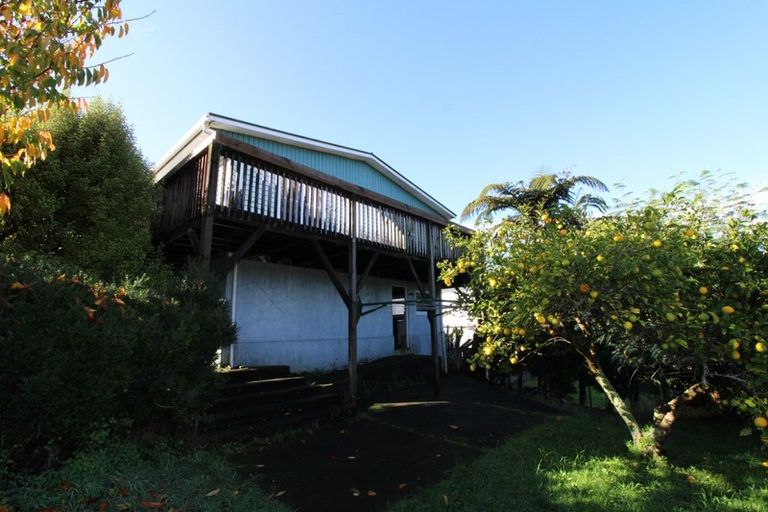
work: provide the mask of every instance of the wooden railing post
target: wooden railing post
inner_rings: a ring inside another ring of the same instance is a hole
[[[208,169],[206,181],[206,193],[205,204],[201,223],[200,246],[200,261],[205,269],[210,267],[212,247],[213,232],[218,176],[220,150],[220,146],[215,143],[210,143],[208,150]]]

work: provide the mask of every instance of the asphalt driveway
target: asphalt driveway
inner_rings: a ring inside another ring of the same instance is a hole
[[[372,396],[354,420],[336,422],[292,439],[236,455],[232,458],[242,472],[258,475],[264,489],[289,506],[299,511],[364,511],[381,510],[394,501],[443,480],[457,464],[466,464],[509,437],[544,421],[551,421],[562,412],[508,391],[495,388],[464,375],[448,375],[444,379],[440,396],[435,398],[428,384],[415,385]]]

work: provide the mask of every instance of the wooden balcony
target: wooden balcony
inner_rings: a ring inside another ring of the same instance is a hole
[[[178,255],[195,252],[195,240],[184,240],[191,231],[195,236],[204,217],[211,216],[223,235],[228,226],[262,226],[271,233],[311,238],[328,242],[343,243],[354,239],[360,248],[427,261],[431,257],[436,261],[455,258],[455,252],[448,244],[441,230],[449,223],[437,216],[401,203],[283,158],[218,134],[212,145],[163,180],[164,195],[162,215],[156,226],[156,237]],[[212,236],[212,251],[231,252],[237,243],[227,245],[225,237]],[[201,227],[199,237],[204,244],[205,232]]]

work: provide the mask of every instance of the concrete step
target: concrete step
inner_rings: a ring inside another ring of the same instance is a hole
[[[211,412],[219,412],[227,409],[245,406],[252,404],[268,404],[278,402],[288,402],[294,399],[319,394],[324,392],[328,392],[334,389],[334,384],[308,384],[302,380],[292,385],[283,387],[279,387],[262,391],[238,393],[220,397],[213,407]],[[255,388],[253,388],[247,391],[251,391]]]
[[[322,392],[313,395],[272,403],[263,404],[259,403],[243,407],[230,408],[220,412],[214,412],[204,416],[203,422],[214,428],[216,424],[225,422],[229,424],[253,422],[262,419],[266,419],[283,415],[289,415],[293,413],[341,402],[339,395],[335,392]]]
[[[225,370],[221,372],[225,379],[229,382],[256,381],[255,380],[285,377],[290,376],[290,370],[289,366],[283,365],[273,365],[271,366],[262,366],[235,368],[230,370]]]
[[[268,435],[278,430],[293,427],[301,426],[314,421],[325,422],[333,420],[343,414],[344,410],[341,404],[332,404],[324,407],[277,416],[259,421],[228,425],[223,425],[211,435],[217,439],[222,440],[241,439],[261,435]]]
[[[301,376],[287,376],[283,377],[268,378],[253,380],[235,381],[227,383],[222,386],[222,397],[227,397],[236,394],[251,394],[270,390],[287,388],[305,384],[306,382],[305,378]]]

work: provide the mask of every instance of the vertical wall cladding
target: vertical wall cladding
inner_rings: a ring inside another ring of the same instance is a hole
[[[326,370],[347,367],[347,308],[324,271],[245,260],[238,263],[235,308],[235,315],[239,329],[238,340],[234,347],[236,365],[256,365],[287,364],[294,371]],[[360,362],[394,355],[391,308],[383,308],[361,318],[358,327],[358,354]],[[361,293],[362,303],[391,301],[392,281],[370,278]],[[419,322],[415,331],[422,331],[424,326]],[[421,353],[421,342],[414,352]]]
[[[443,216],[432,209],[425,203],[389,178],[367,164],[361,161],[294,146],[234,132],[222,130],[222,134],[245,143],[273,153],[330,175],[334,177],[365,188],[437,216]]]

